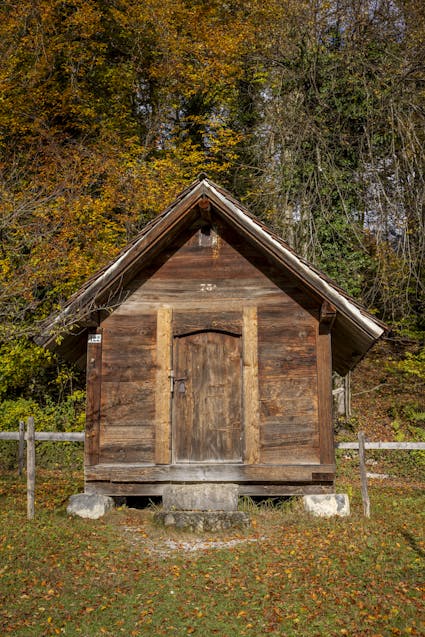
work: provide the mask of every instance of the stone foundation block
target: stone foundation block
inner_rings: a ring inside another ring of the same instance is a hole
[[[317,516],[327,517],[336,516],[350,516],[350,509],[349,498],[347,494],[322,494],[320,495],[307,495],[303,496],[304,506],[305,510]]]
[[[184,485],[171,484],[164,486],[162,499],[164,509],[168,511],[176,510],[181,511],[237,511],[239,488],[237,484],[227,484],[203,483],[202,484]]]
[[[166,527],[173,527],[194,532],[212,531],[213,532],[226,529],[235,528],[246,528],[250,526],[250,518],[245,512],[239,511],[187,511],[165,510],[156,513],[154,517],[156,522]]]
[[[114,507],[114,501],[111,497],[102,495],[94,494],[84,493],[71,496],[67,508],[67,513],[71,515],[75,515],[83,518],[98,519]]]

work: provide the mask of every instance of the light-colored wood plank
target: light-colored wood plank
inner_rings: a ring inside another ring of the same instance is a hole
[[[157,317],[157,365],[155,399],[155,462],[158,464],[167,464],[171,462],[171,396],[170,385],[171,363],[172,331],[172,310],[168,307],[158,308]]]
[[[35,441],[42,441],[65,442],[73,441],[84,442],[85,436],[84,432],[35,432]],[[13,440],[20,441],[20,432],[0,432],[0,440]],[[25,434],[23,439],[27,440],[27,434]]]
[[[269,485],[259,484],[243,484],[239,486],[239,495],[252,496],[294,496],[312,494],[323,494],[334,493],[334,485],[309,484],[298,485],[284,484]],[[123,483],[101,482],[91,482],[86,484],[86,492],[106,495],[119,496],[162,496],[165,486],[163,483]]]
[[[302,485],[280,484],[274,485],[256,484],[241,484],[239,487],[239,495],[254,496],[271,496],[292,496],[314,494],[312,495],[334,493],[334,489],[333,485],[307,484]]]
[[[199,464],[167,465],[161,466],[125,463],[119,464],[114,463],[86,467],[86,478],[88,482],[107,480],[115,482],[147,482],[151,483],[160,482],[251,482],[255,483],[264,482],[272,483],[283,482],[330,482],[334,479],[335,465],[307,464],[287,465],[259,465],[227,464]]]
[[[367,450],[371,449],[376,450],[425,450],[425,442],[383,442],[377,441],[375,442],[365,442],[364,447]],[[341,442],[335,444],[335,448],[342,449],[359,449],[359,442]]]
[[[244,460],[245,464],[250,465],[259,463],[259,398],[258,375],[258,331],[257,306],[246,306],[243,310],[243,408],[245,443],[245,449]]]

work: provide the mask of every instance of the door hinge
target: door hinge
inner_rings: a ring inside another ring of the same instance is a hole
[[[170,370],[169,378],[170,380],[170,391],[172,395],[174,392],[174,370]]]

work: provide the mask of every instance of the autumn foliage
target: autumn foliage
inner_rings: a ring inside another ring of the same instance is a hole
[[[412,332],[423,329],[425,232],[424,89],[425,12],[420,2],[405,2],[258,0],[241,1],[133,0],[7,0],[0,5],[0,340],[0,355],[9,370],[14,348],[26,347],[28,361],[40,368],[40,356],[27,339],[37,333],[39,323],[108,260],[201,171],[231,190],[291,244],[384,319]],[[11,376],[0,378],[6,391],[19,394],[34,374],[16,385]]]

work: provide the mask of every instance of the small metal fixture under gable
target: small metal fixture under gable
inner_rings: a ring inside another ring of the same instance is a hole
[[[214,247],[217,245],[218,239],[217,233],[213,226],[209,225],[202,225],[199,231],[199,247]]]

